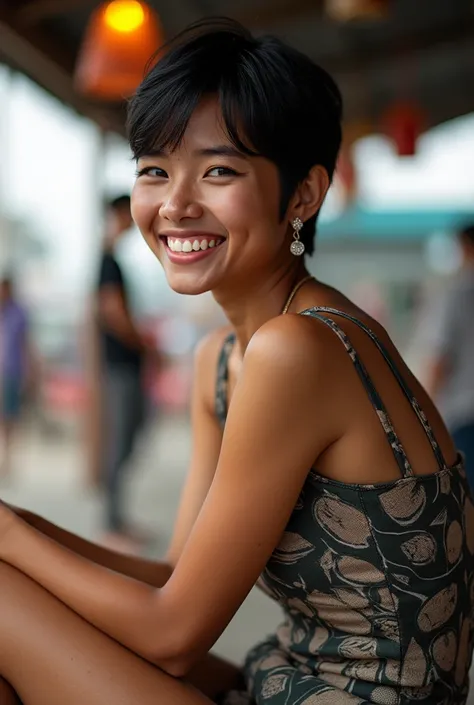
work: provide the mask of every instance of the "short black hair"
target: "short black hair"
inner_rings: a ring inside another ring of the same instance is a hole
[[[201,100],[207,95],[217,95],[229,139],[243,154],[265,156],[277,166],[281,183],[280,218],[284,217],[288,204],[298,185],[316,164],[323,166],[332,180],[341,141],[342,99],[337,85],[327,72],[303,54],[272,36],[255,37],[239,23],[227,18],[204,19],[190,26],[163,47],[129,104],[127,126],[131,149],[135,160],[165,146],[174,150],[183,138],[189,119]],[[317,213],[302,227],[301,238],[309,255],[313,252]]]
[[[121,210],[126,209],[130,210],[131,206],[131,197],[127,193],[122,195],[118,196],[108,200],[105,205],[107,210],[117,211]]]
[[[474,224],[470,224],[462,227],[459,232],[459,238],[467,244],[474,247]]]

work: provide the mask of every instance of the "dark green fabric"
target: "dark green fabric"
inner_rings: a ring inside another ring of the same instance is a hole
[[[281,541],[269,561],[258,584],[284,608],[285,620],[276,632],[249,653],[244,670],[248,693],[229,693],[223,701],[228,705],[241,702],[271,705],[354,705],[359,702],[398,705],[420,702],[424,705],[465,705],[469,684],[468,673],[472,655],[474,578],[474,509],[461,458],[454,467],[447,467],[425,415],[381,342],[362,322],[334,309],[313,308],[303,312],[329,326],[342,341],[367,391],[401,470],[399,480],[371,485],[352,485],[328,480],[311,469]],[[366,331],[384,357],[411,404],[430,441],[440,468],[434,475],[415,476],[382,401],[349,338],[333,319],[337,316],[349,318]],[[218,371],[216,413],[224,424],[227,405],[227,361],[233,340],[226,339]]]

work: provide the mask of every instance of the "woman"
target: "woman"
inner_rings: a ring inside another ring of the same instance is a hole
[[[282,705],[400,704],[421,700],[425,705],[466,703],[471,652],[471,595],[473,587],[474,511],[460,460],[435,407],[402,361],[385,331],[339,292],[308,276],[302,253],[312,254],[315,220],[330,184],[340,143],[341,98],[331,78],[302,55],[272,38],[254,39],[236,23],[224,20],[187,29],[150,71],[130,105],[129,136],[138,167],[133,198],[133,215],[148,245],[161,262],[172,289],[189,295],[211,290],[232,324],[203,341],[197,353],[193,405],[194,454],[166,564],[127,560],[92,546],[38,519],[3,507],[0,524],[2,606],[0,624],[0,672],[26,705],[179,704],[250,702]],[[257,580],[285,609],[283,626],[250,653],[242,671],[207,654]]]

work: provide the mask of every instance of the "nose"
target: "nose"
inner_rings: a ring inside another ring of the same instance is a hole
[[[182,183],[176,183],[170,186],[163,201],[159,210],[159,215],[164,219],[176,223],[180,222],[184,219],[189,218],[196,219],[202,217],[202,208],[194,197],[193,190],[190,185],[183,181]]]

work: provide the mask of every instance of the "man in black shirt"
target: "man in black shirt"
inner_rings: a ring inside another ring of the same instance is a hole
[[[125,522],[123,504],[123,487],[124,471],[132,452],[135,439],[143,421],[144,399],[142,384],[142,370],[144,357],[149,345],[134,323],[130,313],[126,286],[121,268],[114,255],[115,246],[132,224],[129,196],[121,196],[108,203],[106,225],[106,236],[101,260],[97,302],[98,323],[100,342],[106,437],[106,456],[102,479],[107,492],[107,542],[117,548],[131,550],[132,538]]]

